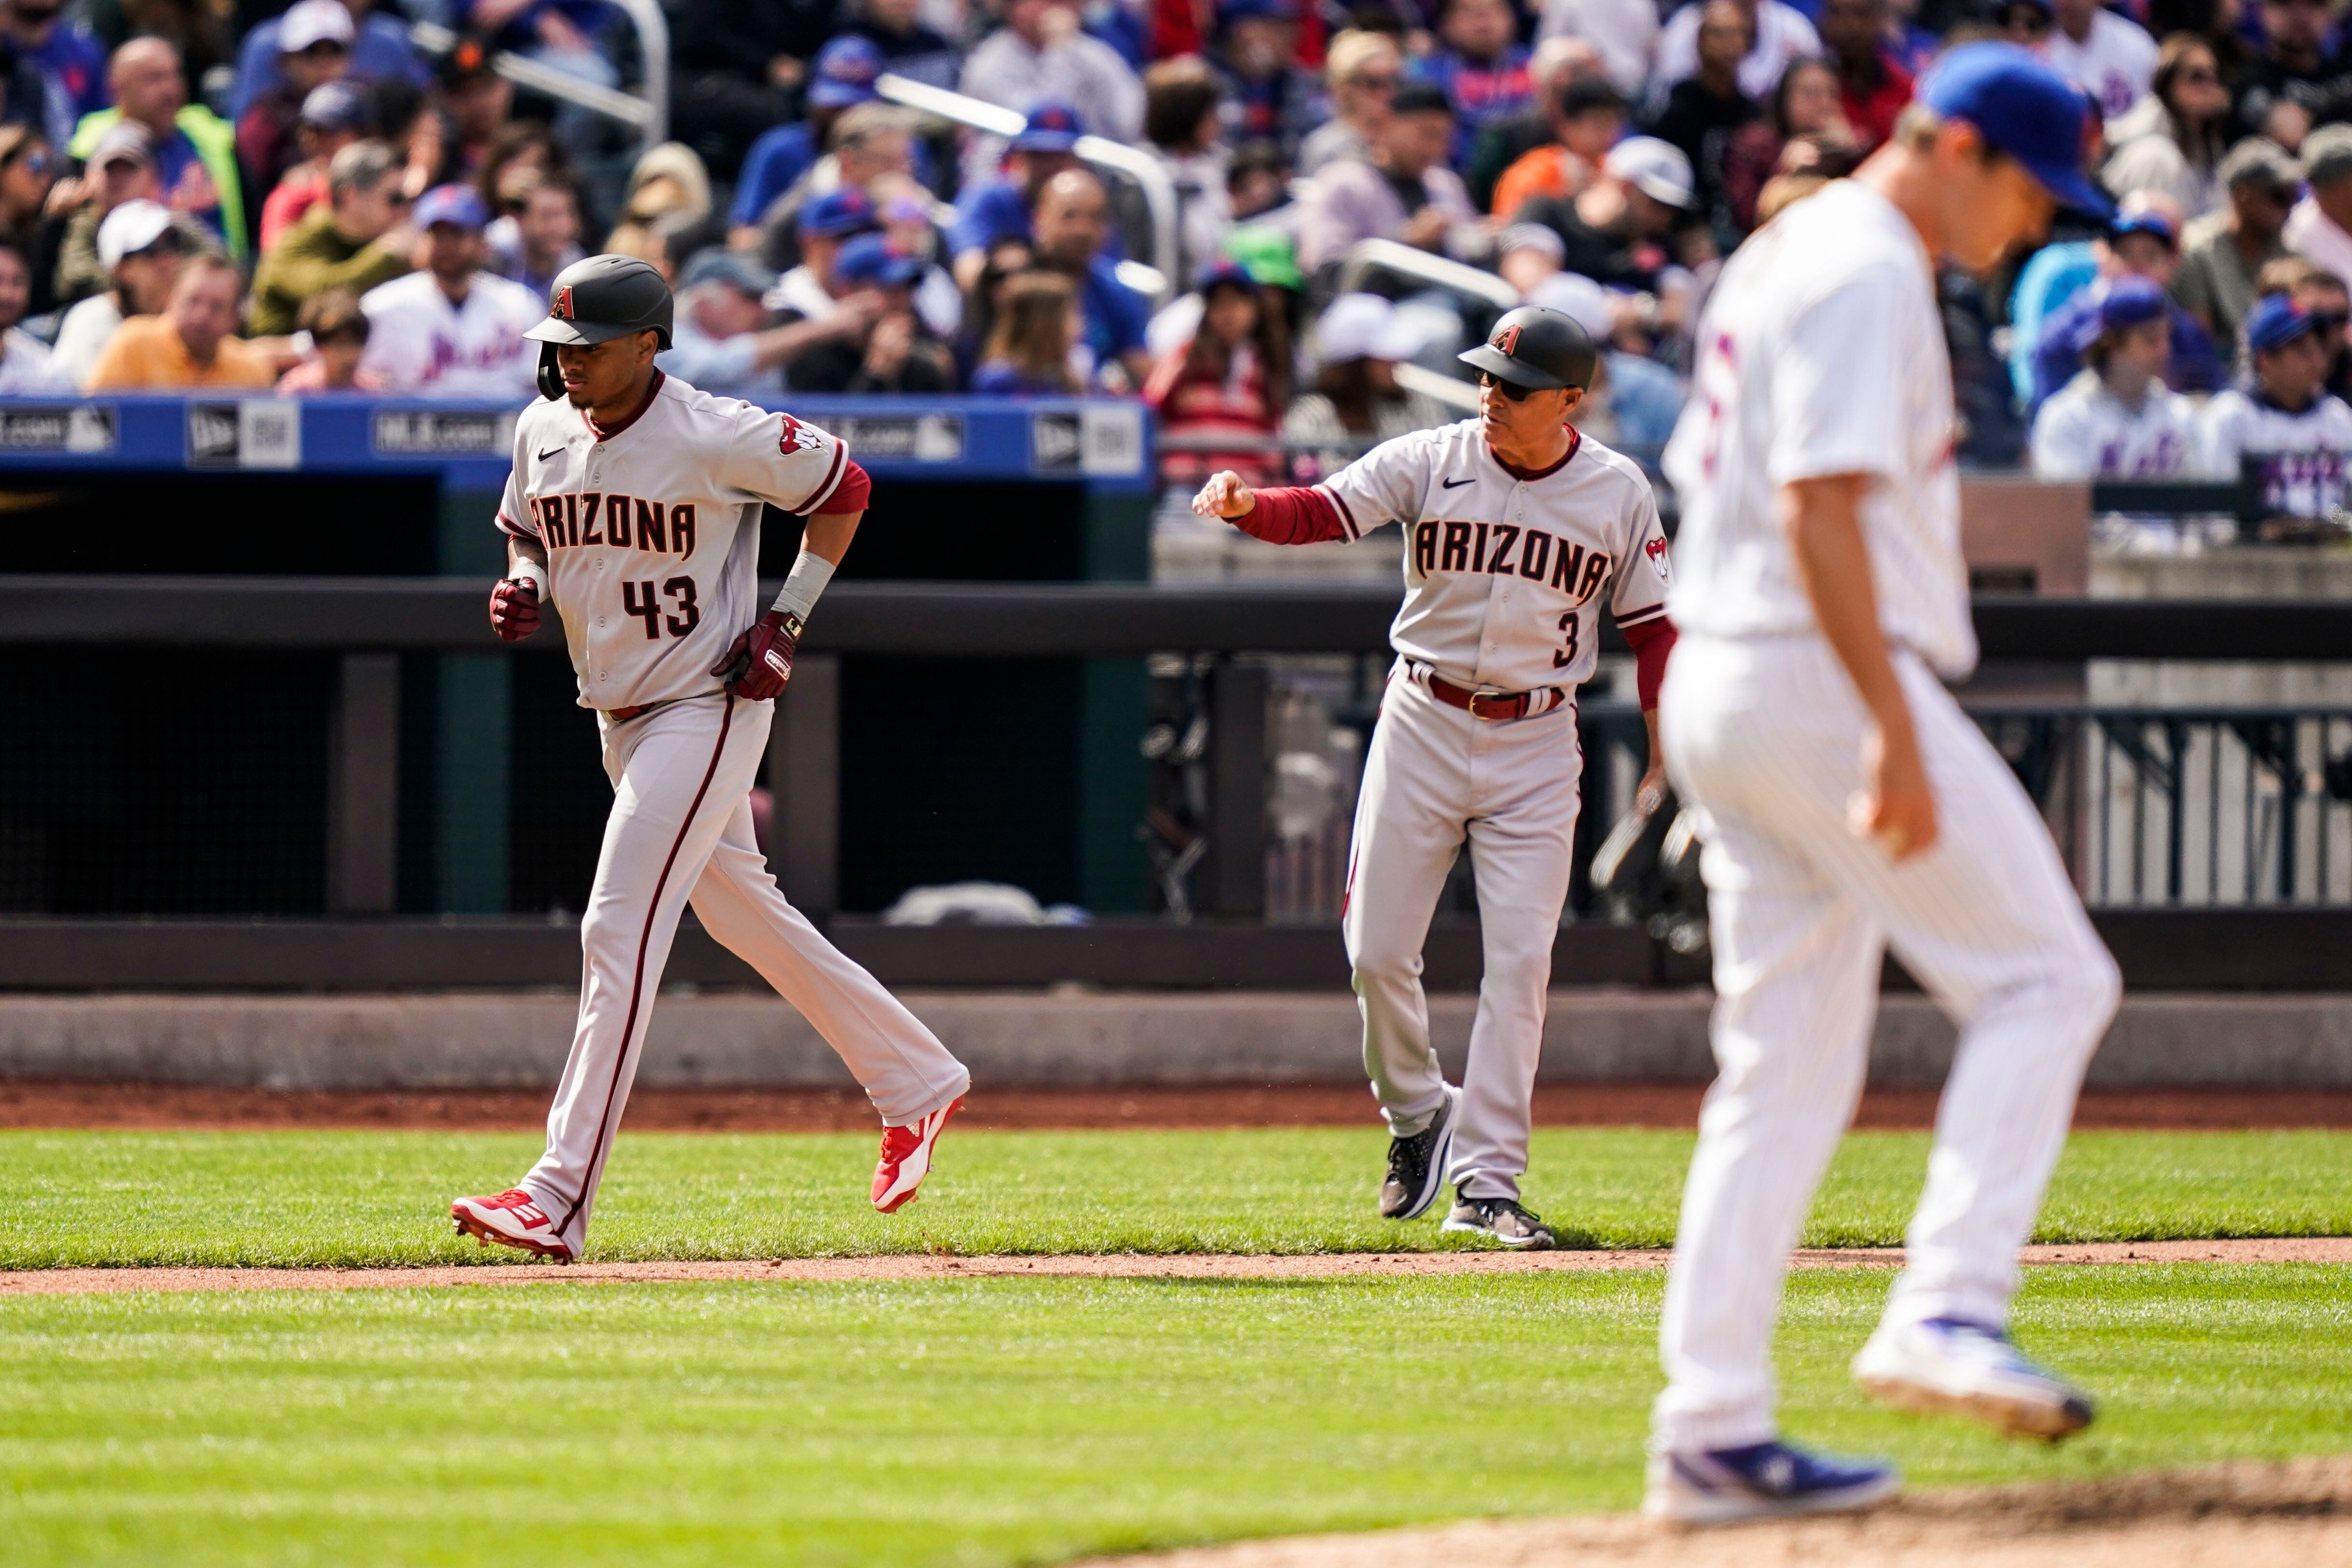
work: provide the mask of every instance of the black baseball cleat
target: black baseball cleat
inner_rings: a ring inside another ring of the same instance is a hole
[[[1387,1173],[1380,1193],[1380,1212],[1383,1218],[1401,1220],[1417,1219],[1430,1208],[1442,1188],[1458,1114],[1460,1091],[1448,1086],[1444,1103],[1426,1130],[1408,1137],[1391,1139],[1388,1152]]]
[[[1486,1234],[1507,1248],[1520,1250],[1549,1250],[1558,1246],[1554,1233],[1543,1221],[1515,1200],[1503,1198],[1475,1198],[1457,1194],[1457,1201],[1441,1228],[1446,1232]]]

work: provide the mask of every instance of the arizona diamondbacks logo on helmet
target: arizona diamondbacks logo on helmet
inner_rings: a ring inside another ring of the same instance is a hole
[[[551,318],[569,321],[576,320],[572,299],[572,289],[567,286],[556,289],[551,309]]]
[[[1518,324],[1513,324],[1504,328],[1491,342],[1492,346],[1507,355],[1514,353],[1523,328]]]

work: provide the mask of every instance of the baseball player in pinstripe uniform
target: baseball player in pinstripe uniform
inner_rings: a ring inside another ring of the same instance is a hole
[[[1403,523],[1406,594],[1391,635],[1398,654],[1366,760],[1342,924],[1364,1022],[1364,1061],[1392,1137],[1380,1208],[1387,1218],[1417,1218],[1449,1179],[1457,1190],[1444,1229],[1483,1234],[1511,1248],[1550,1248],[1555,1234],[1519,1202],[1552,950],[1569,884],[1581,772],[1573,690],[1593,673],[1603,605],[1636,647],[1642,705],[1653,721],[1650,787],[1659,785],[1654,697],[1675,636],[1664,608],[1671,565],[1654,494],[1640,468],[1567,425],[1593,374],[1596,351],[1581,328],[1561,312],[1527,306],[1504,315],[1488,342],[1460,356],[1482,372],[1481,417],[1386,441],[1322,485],[1254,491],[1230,471],[1212,478],[1194,508],[1276,543],[1350,539],[1393,518]],[[1444,881],[1466,839],[1475,874],[1486,966],[1462,1086],[1449,1086],[1431,1047],[1420,953]]]
[[[2063,1140],[2083,1070],[2116,1006],[2120,984],[2035,809],[2005,763],[1938,681],[1965,675],[1977,658],[1958,531],[1952,385],[1934,286],[1938,259],[1980,271],[2046,227],[2056,202],[2104,209],[2080,166],[2086,109],[2079,91],[2022,49],[1990,42],[1955,48],[1928,75],[1894,139],[1858,171],[1789,208],[1730,258],[1701,323],[1696,384],[1664,462],[1685,509],[1672,607],[1684,635],[1661,698],[1661,733],[1674,782],[1705,817],[1719,1073],[1702,1112],[1661,1329],[1669,1384],[1657,1400],[1646,1508],[1683,1523],[1863,1507],[1897,1489],[1892,1467],[1812,1456],[1778,1439],[1769,1350],[1788,1255],[1864,1083],[1882,956],[1889,946],[1960,1026],[1905,1271],[1853,1370],[1867,1393],[1903,1408],[1952,1411],[2009,1432],[2058,1437],[2091,1421],[2088,1399],[2018,1352],[2005,1332],[2017,1262]]]
[[[577,1031],[550,1117],[546,1153],[514,1189],[452,1203],[458,1231],[564,1261],[578,1257],[636,1068],[665,963],[686,907],[812,1022],[856,1074],[886,1124],[871,1202],[889,1213],[914,1197],[971,1076],[923,1024],[784,900],[754,839],[749,797],[803,626],[865,512],[870,484],[839,440],[789,416],[697,390],[655,368],[671,336],[673,300],[660,275],[642,260],[606,254],[573,264],[556,278],[548,318],[528,334],[541,342],[541,400],[519,416],[512,471],[496,521],[509,540],[509,573],[492,591],[491,626],[509,642],[537,631],[548,603],[560,611],[583,705],[596,711],[614,799],[582,929],[584,976]],[[754,595],[762,503],[808,517],[803,549],[775,605],[761,615]]]

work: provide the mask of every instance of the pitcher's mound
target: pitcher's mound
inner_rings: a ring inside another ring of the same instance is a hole
[[[2352,1562],[2352,1456],[2271,1466],[2240,1464],[2191,1472],[1922,1495],[1863,1516],[1760,1523],[1701,1531],[1670,1531],[1629,1516],[1474,1522],[1438,1528],[1253,1542],[1120,1562],[1132,1568],[1756,1568],[1783,1564],[1820,1568],[2309,1568]]]

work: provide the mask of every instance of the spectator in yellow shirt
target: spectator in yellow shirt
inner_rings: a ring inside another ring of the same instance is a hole
[[[100,354],[86,389],[89,392],[173,389],[189,387],[270,388],[278,377],[273,358],[262,348],[230,335],[237,318],[243,290],[236,266],[215,254],[190,257],[183,265],[165,313],[126,320]]]

